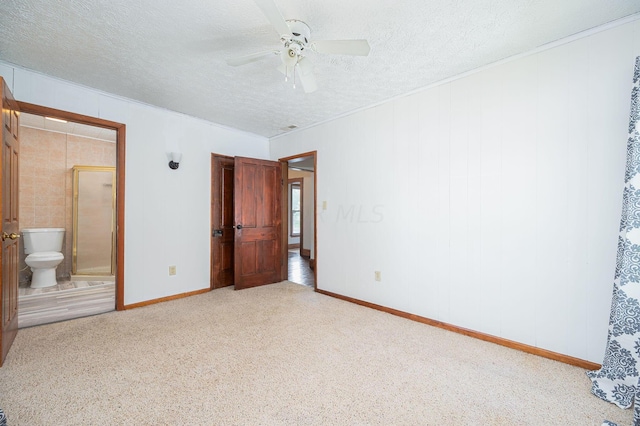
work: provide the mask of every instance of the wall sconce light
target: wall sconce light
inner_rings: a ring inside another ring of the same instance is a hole
[[[172,152],[168,154],[170,158],[169,165],[169,167],[173,170],[174,170],[178,169],[179,165],[179,161],[180,162],[182,157],[182,153],[178,152]]]

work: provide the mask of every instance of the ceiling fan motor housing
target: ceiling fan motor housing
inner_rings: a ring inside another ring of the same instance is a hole
[[[302,21],[296,20],[288,20],[287,23],[291,31],[291,34],[283,35],[282,40],[285,49],[281,53],[281,57],[283,64],[287,67],[293,67],[304,55],[304,51],[309,41],[310,35],[310,29],[308,25]]]
[[[305,22],[298,20],[286,20],[287,23],[291,31],[291,41],[299,45],[302,51],[306,47],[310,39],[310,28]]]

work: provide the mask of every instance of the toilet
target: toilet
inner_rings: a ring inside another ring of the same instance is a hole
[[[41,288],[53,286],[57,284],[56,277],[56,267],[63,261],[64,257],[61,251],[63,243],[65,228],[33,228],[22,230],[25,254],[27,254],[25,262],[32,270],[31,288]]]

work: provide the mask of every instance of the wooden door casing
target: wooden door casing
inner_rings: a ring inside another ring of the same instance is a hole
[[[124,301],[125,285],[125,276],[124,272],[125,266],[125,190],[126,186],[125,182],[126,148],[126,125],[121,123],[44,106],[17,100],[17,104],[21,113],[27,113],[44,117],[53,117],[82,124],[114,130],[116,134],[116,168],[117,172],[116,183],[116,257],[115,286],[116,310],[124,310],[128,308]]]
[[[212,154],[212,252],[211,289],[234,285],[234,178],[234,158]]]
[[[234,280],[236,289],[248,288],[280,281],[282,264],[281,248],[282,234],[282,216],[281,194],[283,186],[281,164],[277,162],[239,157],[235,157],[234,204],[234,225],[236,226],[234,244]]]
[[[2,332],[0,338],[0,366],[2,365],[18,330],[18,272],[19,246],[17,236],[19,236],[18,204],[19,130],[19,119],[18,106],[4,80],[0,77],[0,86],[2,101],[2,169],[0,187],[2,192],[0,212],[2,219],[2,235],[13,235],[12,239],[3,237],[1,256],[2,271],[0,285],[1,289],[0,316],[2,320]]]

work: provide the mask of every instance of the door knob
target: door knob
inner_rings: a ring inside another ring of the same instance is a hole
[[[244,227],[240,224],[239,224],[234,227],[239,230],[240,230]]]
[[[20,237],[19,234],[14,233],[8,234],[5,232],[3,232],[2,235],[2,241],[4,241],[8,238],[12,240],[14,240]]]

